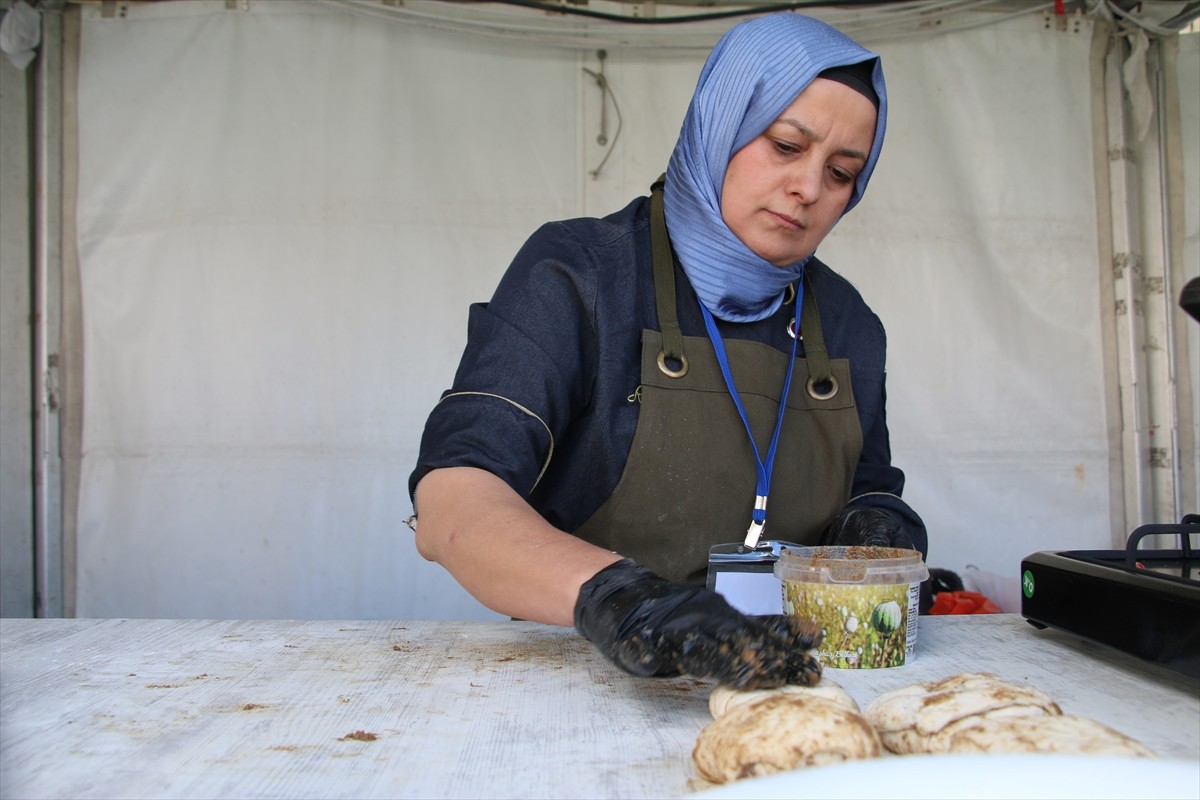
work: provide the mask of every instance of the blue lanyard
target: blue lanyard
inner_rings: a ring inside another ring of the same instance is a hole
[[[712,344],[728,390],[746,429],[756,462],[757,479],[755,505],[752,514],[752,518],[743,546],[753,550],[757,545],[765,527],[767,502],[774,463],[795,364],[799,336],[793,337],[793,345],[779,406],[778,417],[765,462],[760,456],[745,409],[735,385],[724,344],[711,313],[701,301],[700,306],[709,338]],[[803,284],[798,282],[795,302],[798,314],[803,290]]]

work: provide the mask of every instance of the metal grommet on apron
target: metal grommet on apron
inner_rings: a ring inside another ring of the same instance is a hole
[[[818,400],[827,400],[836,396],[839,389],[839,385],[836,379],[830,376],[823,381],[819,382],[815,379],[811,377],[805,382],[806,390],[811,398]],[[817,388],[818,385],[828,387],[827,389],[821,390]]]
[[[707,579],[709,550],[715,544],[741,539],[753,510],[756,486],[755,459],[744,424],[731,400],[711,343],[706,336],[683,336],[678,321],[675,292],[676,268],[662,214],[662,178],[652,187],[650,218],[658,330],[643,329],[637,426],[623,473],[611,496],[574,534],[594,544],[630,557],[668,580],[703,585]],[[824,346],[814,294],[807,280],[800,309],[805,356],[795,360],[793,385],[786,398],[780,397],[782,379],[791,356],[761,342],[732,338],[724,342],[759,450],[765,452],[782,401],[787,403],[772,482],[770,538],[815,545],[822,530],[848,500],[862,445],[862,433],[851,387],[849,365],[845,359],[830,359]],[[833,383],[839,388],[827,399],[818,399]],[[660,358],[670,369],[675,375],[660,369]],[[812,384],[818,397],[801,388]]]
[[[667,362],[671,357],[667,355],[665,349],[659,352],[657,359],[657,364],[661,372],[669,377],[676,378],[680,378],[686,375],[688,370],[688,362],[686,356],[680,354],[675,360],[680,366],[676,369],[672,369]]]

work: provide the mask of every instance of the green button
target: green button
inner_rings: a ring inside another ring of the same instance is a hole
[[[1029,570],[1025,570],[1022,577],[1022,588],[1025,598],[1032,598],[1034,591],[1034,578],[1032,572]]]

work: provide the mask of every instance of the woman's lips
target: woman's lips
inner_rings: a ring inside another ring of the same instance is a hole
[[[789,216],[768,210],[767,213],[773,217],[780,225],[791,230],[798,230],[804,227],[801,222]]]

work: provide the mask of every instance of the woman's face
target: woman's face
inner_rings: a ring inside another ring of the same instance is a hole
[[[835,81],[817,77],[766,130],[733,155],[726,170],[721,197],[722,217],[732,232],[757,255],[776,266],[786,267],[810,256],[840,218],[852,194],[857,176],[865,165],[874,139],[877,112],[871,101],[853,89]]]

